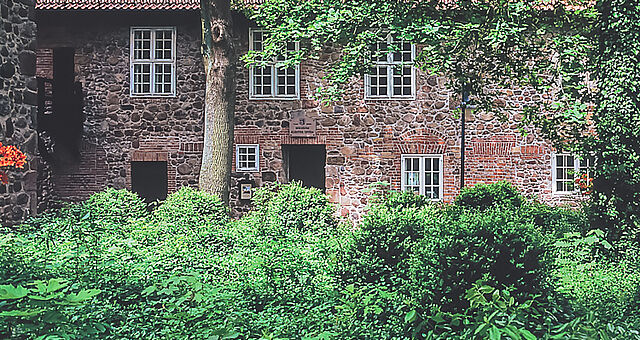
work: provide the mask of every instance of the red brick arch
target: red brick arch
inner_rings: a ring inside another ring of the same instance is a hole
[[[446,149],[446,144],[442,134],[432,129],[426,128],[421,128],[406,132],[399,137],[396,146],[401,154],[443,154]]]

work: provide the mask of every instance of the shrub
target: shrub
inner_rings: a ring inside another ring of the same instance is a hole
[[[156,208],[153,213],[155,220],[166,224],[170,224],[182,227],[197,227],[206,224],[223,225],[229,222],[229,212],[227,208],[220,198],[214,195],[188,187],[183,187],[168,196],[167,199]]]
[[[640,322],[640,316],[635,313],[640,307],[640,269],[638,261],[630,257],[611,258],[605,254],[614,247],[604,239],[605,232],[595,229],[584,234],[578,233],[566,233],[562,239],[558,240],[555,244],[557,254],[556,259],[557,266],[554,271],[555,281],[555,290],[568,299],[571,306],[580,315],[592,314],[598,320],[603,323],[612,322],[632,322],[629,318],[635,316],[635,322]]]
[[[148,213],[146,205],[144,201],[137,194],[124,189],[118,190],[109,188],[103,191],[93,194],[84,202],[76,213],[83,214],[88,214],[89,219],[104,226],[112,226],[118,228],[125,227],[133,220],[147,217]],[[67,207],[67,211],[74,213],[74,207]]]
[[[384,203],[374,206],[364,217],[359,230],[356,231],[340,265],[343,278],[350,282],[354,280],[367,282],[390,281],[395,277],[403,274],[397,267],[398,263],[408,257],[414,242],[424,237],[426,221],[435,213],[435,209],[419,209],[415,207],[401,208],[394,199],[390,204]]]
[[[456,209],[449,209],[435,218],[429,220],[422,240],[415,244],[412,254],[408,259],[411,283],[408,287],[412,287],[411,293],[421,305],[438,304],[446,311],[459,311],[467,306],[461,305],[462,295],[478,280],[486,278],[488,283],[497,287],[513,287],[517,290],[516,298],[524,298],[542,291],[550,269],[550,259],[546,255],[549,248],[549,240],[531,222],[523,221],[519,214],[519,210],[495,208],[483,211],[467,211],[462,213]]]
[[[409,208],[416,208],[418,209],[433,203],[426,196],[413,193],[413,192],[402,191],[400,192],[390,192],[385,198],[385,199],[376,204],[393,209],[398,210]]]
[[[490,184],[478,184],[473,187],[465,187],[455,201],[456,205],[464,207],[485,209],[492,206],[499,205],[505,205],[514,207],[518,207],[527,201],[525,199],[513,185],[507,182],[501,181]]]
[[[262,232],[273,236],[284,235],[291,232],[305,232],[311,230],[315,230],[323,233],[328,230],[336,228],[338,221],[335,215],[335,209],[326,195],[316,188],[304,188],[300,182],[295,181],[289,184],[278,184],[258,189],[253,198],[254,209],[250,215],[251,223]]]

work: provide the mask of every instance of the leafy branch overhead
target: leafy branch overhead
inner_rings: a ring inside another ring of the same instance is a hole
[[[404,0],[268,0],[259,7],[245,10],[257,25],[272,32],[265,41],[263,51],[251,51],[243,59],[248,64],[275,58],[287,41],[301,41],[301,51],[290,59],[288,63],[297,63],[306,58],[318,58],[329,49],[339,46],[341,57],[333,61],[318,94],[325,101],[336,101],[349,80],[368,71],[375,53],[371,47],[390,34],[396,39],[417,44],[418,48],[415,65],[425,72],[445,76],[449,87],[459,94],[466,86],[474,96],[475,104],[482,109],[499,109],[504,103],[498,100],[504,89],[516,87],[532,87],[548,100],[532,101],[530,105],[537,112],[542,108],[584,118],[585,108],[575,103],[587,100],[585,76],[589,71],[587,60],[594,47],[591,41],[591,26],[598,16],[587,0],[577,0],[570,3],[542,1],[486,0],[482,1]],[[389,45],[387,53],[393,51],[399,46]],[[579,107],[577,111],[568,107]]]

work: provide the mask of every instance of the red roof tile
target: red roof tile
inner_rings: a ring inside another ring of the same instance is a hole
[[[195,10],[199,9],[200,0],[36,0],[36,9],[43,10]],[[595,0],[591,0],[585,5],[583,0],[536,0],[540,9],[552,9],[556,3],[562,3],[570,9],[583,9],[587,7],[592,6]],[[240,0],[241,3],[250,6],[257,6],[266,0]],[[446,4],[453,4],[456,0],[441,0]]]
[[[35,8],[41,10],[195,10],[199,9],[200,0],[36,0],[36,4]],[[261,3],[265,0],[241,0],[248,5],[256,5]]]

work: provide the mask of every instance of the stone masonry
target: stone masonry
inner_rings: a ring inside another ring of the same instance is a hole
[[[38,75],[50,77],[50,52],[57,47],[74,47],[76,80],[83,84],[85,119],[80,161],[71,167],[54,168],[53,178],[55,197],[66,200],[80,199],[108,186],[131,188],[131,161],[168,161],[168,187],[171,192],[182,186],[197,186],[203,140],[202,132],[204,89],[203,68],[201,59],[199,18],[196,12],[165,13],[161,12],[137,12],[49,13],[43,11],[38,18]],[[328,49],[320,59],[306,61],[301,64],[300,100],[250,100],[248,92],[248,69],[238,66],[235,142],[239,144],[260,144],[260,172],[235,172],[235,160],[232,187],[232,201],[237,214],[247,210],[249,205],[238,200],[238,181],[247,180],[259,186],[272,182],[287,182],[282,145],[321,144],[326,146],[325,189],[332,201],[339,204],[341,215],[359,219],[367,202],[366,188],[377,182],[388,181],[393,189],[400,190],[401,154],[437,154],[443,157],[443,201],[450,202],[459,193],[460,153],[460,122],[454,109],[459,103],[459,98],[444,87],[445,79],[418,71],[415,100],[365,100],[363,79],[356,77],[350,83],[342,100],[334,105],[325,107],[312,98],[329,64],[340,56],[338,51]],[[552,192],[551,165],[552,147],[533,130],[525,137],[517,130],[518,110],[525,102],[542,100],[541,96],[528,90],[510,91],[503,91],[503,105],[514,113],[504,122],[489,113],[473,113],[467,117],[466,185],[504,180],[514,183],[528,194],[549,202],[568,202],[575,196],[557,196]],[[138,98],[129,96],[129,44],[131,26],[177,26],[177,96],[169,98]],[[291,114],[301,112],[317,121],[316,137],[292,137],[289,130]],[[237,41],[240,52],[248,50],[248,21],[237,17]]]
[[[35,124],[37,97],[37,85],[35,77],[36,57],[36,25],[34,21],[34,0],[3,0],[0,4],[0,143],[18,146],[27,156],[27,163],[23,169],[11,171],[8,185],[0,184],[0,225],[9,225],[21,220],[27,216],[36,213],[38,204],[37,181],[39,161],[37,157],[37,134],[35,130]]]

